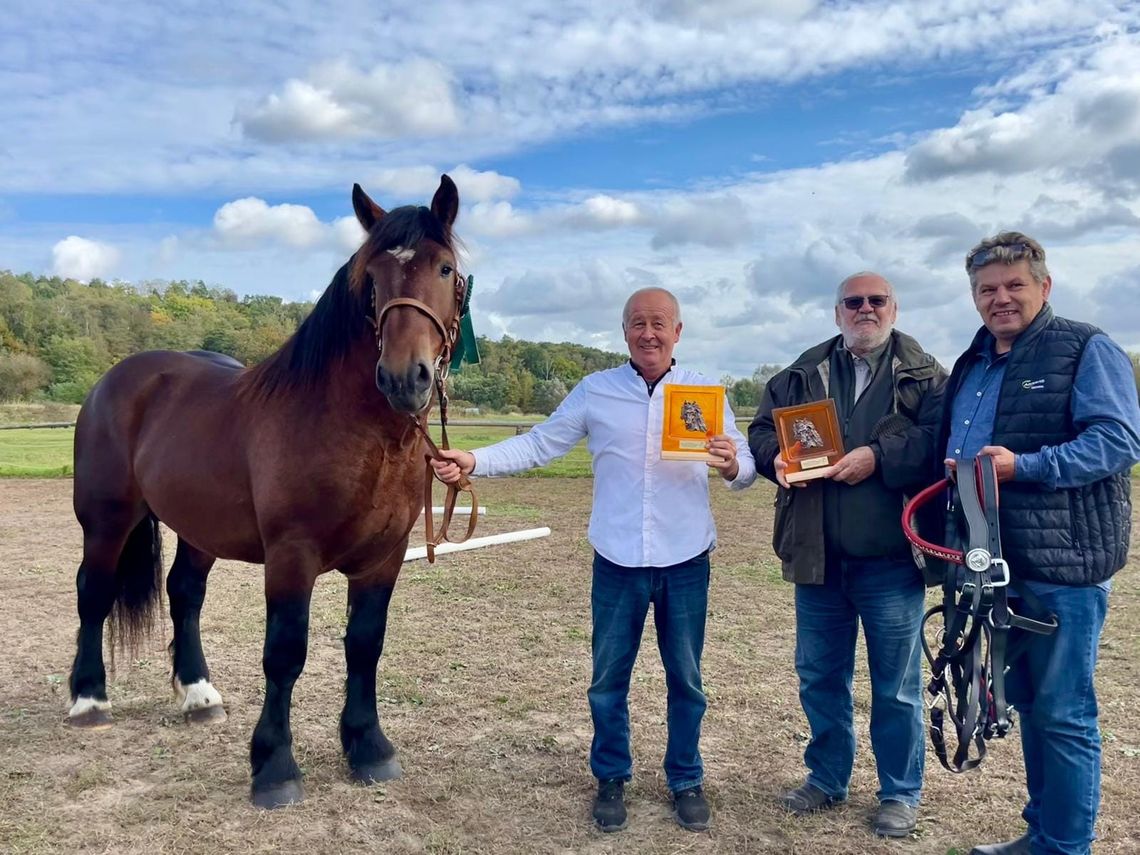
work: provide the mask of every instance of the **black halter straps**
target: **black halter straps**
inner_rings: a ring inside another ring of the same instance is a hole
[[[986,740],[1005,737],[1013,727],[1012,711],[1005,694],[1005,673],[1010,662],[1023,652],[1026,641],[1010,646],[1009,629],[1016,628],[1047,635],[1057,630],[1057,618],[1045,610],[1039,599],[1012,578],[1008,566],[1002,556],[998,507],[998,483],[993,458],[980,455],[972,461],[957,460],[957,498],[968,531],[965,551],[935,546],[916,535],[911,524],[916,508],[952,484],[948,479],[925,490],[909,502],[903,514],[904,534],[922,551],[952,563],[943,582],[943,603],[928,610],[923,619],[922,644],[933,674],[927,686],[931,741],[938,759],[945,768],[956,773],[976,768],[986,756]],[[1019,615],[1010,608],[1008,588],[1012,585],[1031,610],[1048,616],[1043,622]],[[925,632],[927,622],[940,612],[944,618],[937,655],[931,651]],[[957,747],[950,758],[946,738],[947,718],[955,733]],[[971,757],[971,742],[977,753]]]

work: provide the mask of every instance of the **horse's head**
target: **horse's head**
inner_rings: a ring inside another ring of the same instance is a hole
[[[371,289],[371,308],[379,352],[375,383],[396,411],[417,413],[429,405],[435,378],[446,376],[451,355],[458,341],[460,314],[466,284],[458,271],[452,225],[458,213],[458,194],[454,182],[444,174],[429,208],[408,206],[385,213],[356,184],[353,188],[353,206],[358,219],[369,235],[352,263],[352,285],[367,299],[367,290]]]

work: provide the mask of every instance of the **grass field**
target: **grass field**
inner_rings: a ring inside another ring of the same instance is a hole
[[[73,475],[72,454],[74,430],[70,428],[51,429],[0,430],[0,477],[64,477]]]
[[[73,475],[72,454],[74,430],[69,428],[46,428],[38,429],[0,430],[0,477],[32,477],[36,478],[67,477]],[[526,477],[589,477],[591,473],[589,456],[584,441],[562,458],[545,467],[525,473]],[[469,449],[493,443],[514,435],[514,428],[480,427],[465,427],[449,426],[449,441],[454,448]],[[440,433],[437,427],[431,432],[438,442]]]
[[[313,595],[306,666],[293,695],[294,750],[305,775],[306,801],[288,809],[265,813],[249,806],[249,742],[263,699],[264,584],[261,568],[220,560],[211,575],[201,626],[207,661],[229,717],[213,725],[185,725],[169,685],[170,620],[162,619],[134,656],[120,656],[108,686],[116,723],[109,731],[78,731],[67,726],[68,673],[75,650],[75,571],[81,557],[81,532],[71,509],[71,486],[66,480],[1,479],[0,488],[0,636],[6,640],[0,662],[0,852],[17,854],[104,853],[123,855],[303,852],[318,855],[763,855],[964,855],[973,844],[1020,835],[1024,787],[1018,736],[995,742],[981,771],[951,776],[929,754],[918,828],[906,841],[876,840],[869,829],[878,783],[868,741],[870,702],[863,644],[859,645],[855,692],[858,751],[848,804],[817,816],[795,819],[778,807],[779,792],[802,781],[807,726],[798,700],[794,666],[794,588],[780,579],[779,562],[770,550],[773,490],[765,481],[746,491],[711,490],[720,543],[714,555],[703,673],[709,703],[700,740],[714,816],[712,831],[693,835],[672,822],[661,759],[666,741],[665,680],[650,619],[629,690],[635,774],[628,791],[629,828],[611,836],[595,831],[588,812],[595,784],[588,765],[592,728],[586,694],[590,679],[590,548],[585,537],[592,485],[587,478],[482,479],[480,535],[548,524],[549,537],[407,563],[393,598],[378,681],[381,721],[400,752],[404,778],[368,788],[351,784],[340,751],[336,724],[343,696],[346,580],[335,572],[320,578]],[[1140,583],[1136,548],[1116,578],[1096,672],[1103,739],[1103,793],[1095,855],[1132,855],[1140,850],[1140,720],[1136,702],[1140,640]],[[168,532],[166,562],[173,558],[174,537]]]

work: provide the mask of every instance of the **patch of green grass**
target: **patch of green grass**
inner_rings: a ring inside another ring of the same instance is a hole
[[[73,474],[72,453],[74,430],[70,428],[45,429],[0,430],[0,477],[65,477]]]
[[[72,454],[74,428],[53,429],[0,430],[0,477],[67,477],[73,475]],[[583,441],[568,454],[547,466],[521,474],[530,477],[591,477],[590,456]],[[464,427],[460,425],[451,425],[448,430],[451,447],[467,450],[491,444],[515,435],[515,428]],[[440,430],[434,427],[432,436],[439,442]]]
[[[520,473],[514,477],[592,477],[589,453],[583,440],[566,455],[545,466]],[[450,447],[468,450],[495,443],[515,435],[517,431],[513,428],[481,427],[463,427],[462,425],[450,424],[448,430]],[[438,427],[432,429],[433,439],[440,440],[440,431]]]
[[[741,563],[720,565],[716,566],[716,572],[741,580],[764,583],[781,581],[782,577],[781,565],[776,559],[765,559]]]

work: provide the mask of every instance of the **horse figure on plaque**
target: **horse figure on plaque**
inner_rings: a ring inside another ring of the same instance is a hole
[[[707,433],[708,429],[705,422],[703,413],[700,406],[697,402],[687,400],[682,403],[681,412],[681,417],[687,431]]]
[[[792,426],[792,431],[793,435],[800,444],[802,449],[822,448],[824,445],[824,441],[818,430],[810,419],[804,418],[794,419]]]

